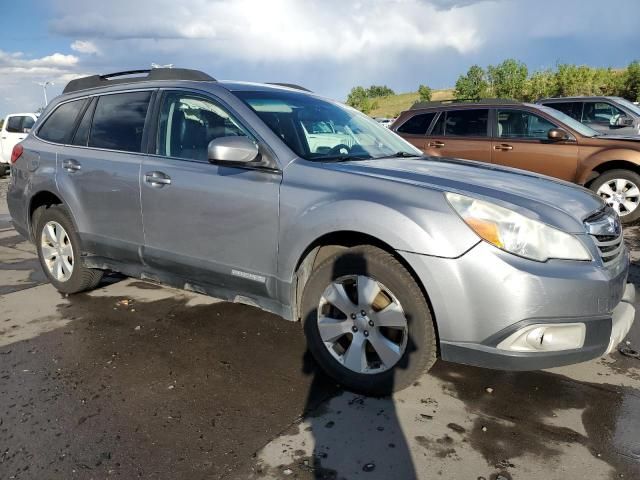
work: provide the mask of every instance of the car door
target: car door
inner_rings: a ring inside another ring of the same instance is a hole
[[[143,157],[142,150],[145,122],[153,93],[150,89],[100,95],[87,102],[72,139],[58,151],[58,164],[56,178],[59,187],[76,220],[84,249],[96,255],[128,264],[139,264],[143,239],[139,178]]]
[[[633,120],[621,109],[609,102],[601,101],[585,101],[582,116],[582,123],[594,129],[606,134],[627,135],[636,135],[637,131],[633,126]],[[617,122],[618,118],[630,119],[630,125],[626,126],[619,126]]]
[[[0,144],[2,151],[2,161],[9,164],[12,151],[14,146],[25,138],[35,122],[34,117],[27,115],[9,115],[6,120],[6,124],[2,130],[2,134],[0,138]]]
[[[574,138],[554,142],[548,138],[548,131],[560,127],[543,116],[525,109],[513,108],[498,108],[495,115],[496,123],[493,129],[495,133],[492,142],[492,155],[493,163],[526,170],[556,177],[564,180],[573,181],[575,177],[578,160],[578,147]]]
[[[146,264],[155,270],[176,276],[196,289],[214,285],[223,296],[242,292],[251,298],[275,296],[278,219],[278,199],[281,173],[275,170],[219,165],[208,162],[207,145],[213,139],[231,136],[247,136],[258,144],[257,138],[219,101],[211,97],[187,91],[163,91],[159,105],[151,153],[143,163],[141,192],[145,238],[143,257]]]
[[[466,159],[491,163],[491,140],[488,133],[489,108],[467,108],[457,110],[448,110],[441,112],[429,134],[427,135],[424,150],[427,155]]]

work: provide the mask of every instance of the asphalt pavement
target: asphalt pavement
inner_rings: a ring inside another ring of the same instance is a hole
[[[366,398],[340,389],[319,372],[307,354],[300,325],[250,307],[110,274],[97,291],[65,297],[47,284],[33,248],[11,228],[4,202],[7,179],[0,180],[0,479],[8,479],[344,479],[400,480],[423,479],[640,479],[640,359],[618,354],[577,365],[544,371],[518,373],[486,370],[438,362],[432,371],[413,386],[387,399]],[[640,262],[640,226],[627,229],[627,240]],[[632,347],[640,347],[640,326],[637,320],[628,338]],[[640,284],[640,266],[633,266],[631,280]]]

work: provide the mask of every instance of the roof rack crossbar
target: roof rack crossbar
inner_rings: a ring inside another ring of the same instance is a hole
[[[267,82],[267,84],[272,85],[281,86],[285,87],[299,90],[308,92],[312,92],[312,91],[306,88],[299,85],[290,83],[274,82]]]
[[[145,81],[160,80],[179,80],[202,81],[217,81],[213,77],[203,72],[197,70],[177,68],[155,68],[153,69],[143,69],[118,72],[101,75],[93,75],[72,80],[68,83],[63,91],[63,94],[78,91],[124,83],[133,83]],[[148,74],[144,76],[131,78],[130,75],[139,75],[141,74]]]

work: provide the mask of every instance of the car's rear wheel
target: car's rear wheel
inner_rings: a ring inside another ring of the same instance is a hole
[[[640,175],[630,170],[616,169],[604,173],[595,179],[591,185],[591,189],[604,199],[604,201],[616,211],[620,217],[623,223],[630,223],[640,218]]]
[[[87,268],[82,264],[80,250],[80,240],[72,221],[64,207],[57,205],[45,209],[37,215],[37,224],[35,232],[35,239],[40,262],[45,273],[55,288],[61,292],[71,294],[95,288],[99,283],[103,275],[101,270]]]
[[[436,334],[429,306],[421,290],[405,267],[389,253],[372,246],[362,246],[342,250],[328,258],[315,268],[304,289],[301,312],[310,351],[326,373],[350,390],[375,395],[383,395],[410,385],[433,365],[436,359]]]

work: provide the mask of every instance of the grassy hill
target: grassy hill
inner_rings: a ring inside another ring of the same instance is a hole
[[[395,117],[401,112],[411,107],[415,102],[419,100],[419,96],[417,92],[412,92],[408,93],[403,93],[376,99],[378,107],[370,112],[369,115],[373,117]],[[433,90],[432,101],[445,100],[453,98],[453,89],[444,89],[442,90]]]

